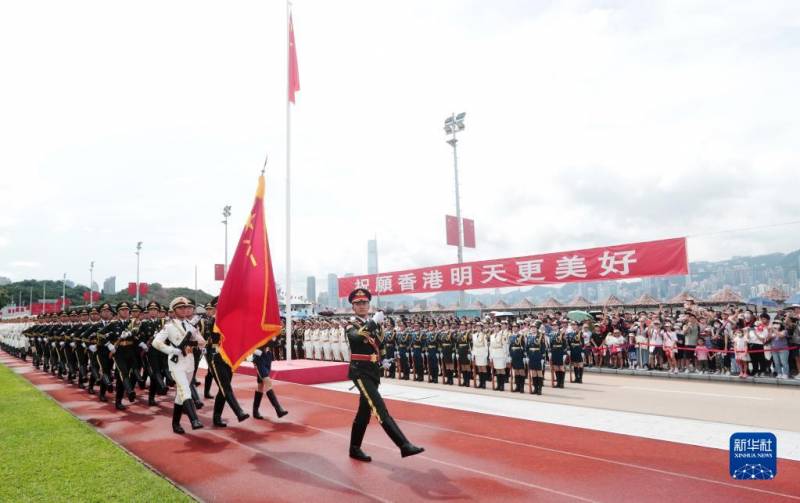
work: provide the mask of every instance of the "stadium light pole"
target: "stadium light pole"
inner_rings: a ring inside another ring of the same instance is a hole
[[[89,307],[93,306],[93,277],[94,261],[91,261],[89,270],[90,272],[90,288]]]
[[[458,174],[457,140],[456,133],[465,130],[464,117],[465,119],[465,112],[457,114],[454,113],[445,120],[444,129],[445,133],[451,136],[446,142],[452,146],[453,150],[455,185],[456,214],[458,230],[458,253],[457,251],[458,264],[463,264],[463,246],[464,242],[463,229],[460,206],[460,198]],[[459,305],[463,307],[465,299],[463,288],[459,293]]]
[[[140,301],[140,253],[143,242],[139,241],[137,244],[135,253],[137,257],[136,283],[136,304],[138,305]]]
[[[228,219],[231,215],[231,205],[226,205],[223,209],[223,213],[224,220],[221,222],[224,224],[225,234],[225,238],[224,243],[225,247],[224,254],[224,266],[223,281],[227,274],[228,258]]]

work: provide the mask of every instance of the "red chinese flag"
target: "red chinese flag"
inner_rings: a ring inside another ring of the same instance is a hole
[[[289,41],[288,54],[288,98],[291,103],[295,103],[295,93],[300,90],[299,75],[294,33],[291,13],[289,17],[288,36]]]
[[[474,220],[462,218],[464,241],[464,247],[472,248],[476,247],[475,233]]]
[[[225,277],[224,264],[215,264],[214,269],[214,277],[215,281],[224,281]]]
[[[82,296],[84,301],[89,301],[90,292],[89,291],[85,291]]]
[[[140,283],[139,286],[140,295],[144,296],[147,295],[148,291],[149,291],[149,287],[148,283]]]
[[[136,283],[134,282],[129,282],[128,285],[127,289],[127,293],[131,296],[135,296],[136,294]]]
[[[263,208],[264,182],[264,175],[260,176],[255,200],[245,225],[221,290],[217,306],[215,331],[220,334],[220,354],[234,371],[247,356],[260,346],[279,334],[281,326],[278,302],[272,267]]]
[[[446,241],[447,245],[458,246],[459,244],[458,225],[458,221],[456,217],[450,215],[446,215]]]

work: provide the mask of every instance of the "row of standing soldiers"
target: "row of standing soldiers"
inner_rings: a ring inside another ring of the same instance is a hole
[[[504,391],[506,382],[513,376],[514,382],[511,391],[523,393],[526,383],[531,394],[542,394],[545,367],[549,361],[553,387],[563,388],[568,367],[573,381],[582,384],[583,370],[583,346],[580,334],[556,333],[550,336],[532,323],[486,322],[431,322],[424,326],[418,322],[407,324],[402,320],[396,321],[389,320],[385,333],[386,354],[394,356],[393,364],[386,372],[386,377],[409,380],[413,374],[415,381],[438,382],[441,375],[442,383],[452,385],[457,378],[459,386],[485,388],[487,382],[491,381],[493,389]]]

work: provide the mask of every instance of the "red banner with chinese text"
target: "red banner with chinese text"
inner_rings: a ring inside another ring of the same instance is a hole
[[[478,289],[528,286],[550,284],[678,275],[688,275],[688,263],[685,238],[669,239],[520,257],[430,267],[394,272],[338,278],[339,297],[347,297],[354,288],[363,287],[378,295],[390,295]]]

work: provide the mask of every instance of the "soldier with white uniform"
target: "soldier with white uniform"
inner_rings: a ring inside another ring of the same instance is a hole
[[[333,359],[333,356],[331,344],[331,337],[334,335],[332,330],[327,322],[322,322],[322,327],[320,335],[320,342],[322,347],[323,359],[329,361]]]
[[[333,321],[330,323],[329,334],[330,343],[332,358],[332,360],[337,361],[342,361],[339,326],[337,322]]]
[[[495,325],[495,329],[490,336],[489,347],[489,351],[497,382],[497,390],[504,391],[504,386],[506,379],[506,370],[509,360],[509,353],[508,340],[510,333],[508,330],[508,323],[505,319],[499,328]]]
[[[186,433],[180,425],[180,420],[184,411],[190,419],[192,429],[198,429],[204,427],[198,418],[191,388],[195,384],[191,382],[194,370],[194,347],[204,348],[205,344],[203,337],[189,321],[195,308],[190,301],[184,297],[177,297],[170,304],[170,310],[174,312],[174,318],[167,322],[161,330],[156,335],[152,343],[153,347],[169,356],[168,364],[169,372],[176,384],[176,391],[173,414],[172,426],[175,433],[181,434]]]
[[[338,322],[337,331],[338,335],[340,352],[342,357],[342,361],[349,362],[350,360],[350,350],[346,334],[344,323],[340,321]]]
[[[486,389],[486,382],[489,378],[488,371],[489,350],[488,339],[483,322],[478,322],[476,327],[472,335],[472,355],[478,371],[479,381],[478,388]]]
[[[320,327],[318,322],[314,322],[312,326],[311,337],[311,341],[313,348],[313,358],[319,361],[322,357],[322,349],[320,339]]]
[[[309,359],[313,359],[313,344],[311,339],[312,327],[310,323],[304,321],[303,340],[303,346],[304,358]]]

